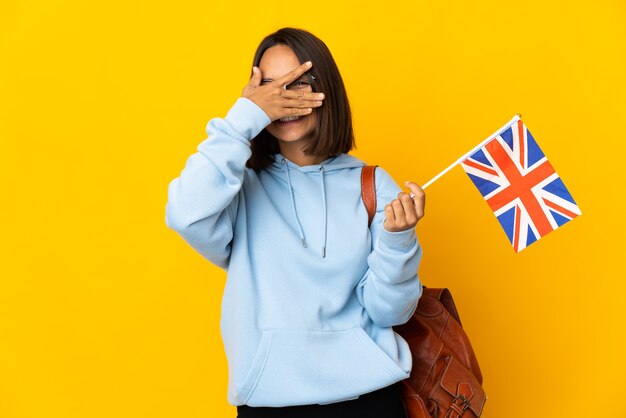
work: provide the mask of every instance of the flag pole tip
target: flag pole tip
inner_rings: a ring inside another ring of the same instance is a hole
[[[522,114],[521,113],[517,113],[517,116],[521,119],[522,118]]]

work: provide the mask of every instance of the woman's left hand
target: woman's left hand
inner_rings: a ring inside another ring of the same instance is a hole
[[[410,229],[415,227],[420,219],[424,216],[425,198],[425,193],[420,186],[415,183],[406,181],[405,184],[411,190],[413,197],[405,192],[399,192],[398,197],[385,206],[385,213],[386,217],[383,226],[388,232],[398,232]]]

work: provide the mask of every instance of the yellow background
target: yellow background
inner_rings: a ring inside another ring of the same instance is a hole
[[[354,154],[389,171],[400,184],[407,178],[422,184],[519,113],[580,206],[583,215],[516,255],[493,214],[459,166],[427,189],[427,213],[417,230],[425,252],[419,275],[428,287],[450,287],[481,365],[488,397],[483,417],[553,417],[626,416],[623,406],[625,313],[623,158],[624,152],[626,5],[618,0],[580,2],[510,1],[459,2],[417,1],[371,3],[334,1],[217,3],[208,1],[79,1],[3,0],[0,4],[0,154],[2,239],[0,253],[0,418],[63,417],[235,417],[237,411],[226,402],[227,368],[219,333],[219,312],[225,274],[197,254],[163,223],[168,184],[183,168],[186,158],[205,137],[204,127],[211,117],[224,116],[247,82],[254,50],[263,36],[285,25],[309,29],[327,43],[340,67],[351,99],[358,147]]]

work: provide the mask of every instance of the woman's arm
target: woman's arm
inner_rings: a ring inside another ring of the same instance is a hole
[[[230,245],[233,235],[233,227],[237,211],[238,194],[242,187],[245,165],[251,154],[250,141],[271,122],[269,116],[251,100],[242,97],[237,100],[225,118],[214,118],[209,121],[206,128],[208,136],[197,148],[198,152],[191,155],[179,176],[170,182],[168,190],[168,201],[166,207],[166,225],[180,234],[190,245],[211,262],[223,268],[227,266],[230,254]]]
[[[261,86],[262,74],[255,66],[250,80],[243,90],[242,94],[224,119],[214,118],[207,125],[208,138],[198,146],[198,152],[190,156],[180,176],[170,183],[166,208],[166,225],[180,234],[190,245],[211,262],[223,268],[228,265],[235,220],[239,203],[238,194],[242,187],[246,162],[251,156],[250,141],[274,120],[287,116],[310,114],[314,108],[322,105],[324,95],[320,93],[300,93],[287,90],[283,87],[295,80],[311,68],[312,63],[307,62],[270,83]]]
[[[372,221],[370,228],[372,239],[372,251],[367,260],[369,268],[357,286],[356,290],[359,301],[365,308],[374,323],[382,327],[388,327],[406,323],[415,311],[419,299],[422,293],[422,286],[417,274],[417,270],[422,256],[422,249],[418,242],[413,223],[409,222],[409,228],[398,232],[391,232],[382,225],[386,218],[385,210],[392,201],[398,198],[398,194],[401,190],[389,174],[379,167],[376,172],[377,211]],[[415,222],[423,215],[423,205],[422,210]],[[399,228],[390,228],[394,230]]]

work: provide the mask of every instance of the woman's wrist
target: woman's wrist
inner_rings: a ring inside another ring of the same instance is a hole
[[[225,120],[229,122],[233,128],[239,132],[249,140],[251,140],[259,134],[265,127],[271,123],[269,116],[257,105],[249,99],[244,97],[239,97],[226,115]]]

